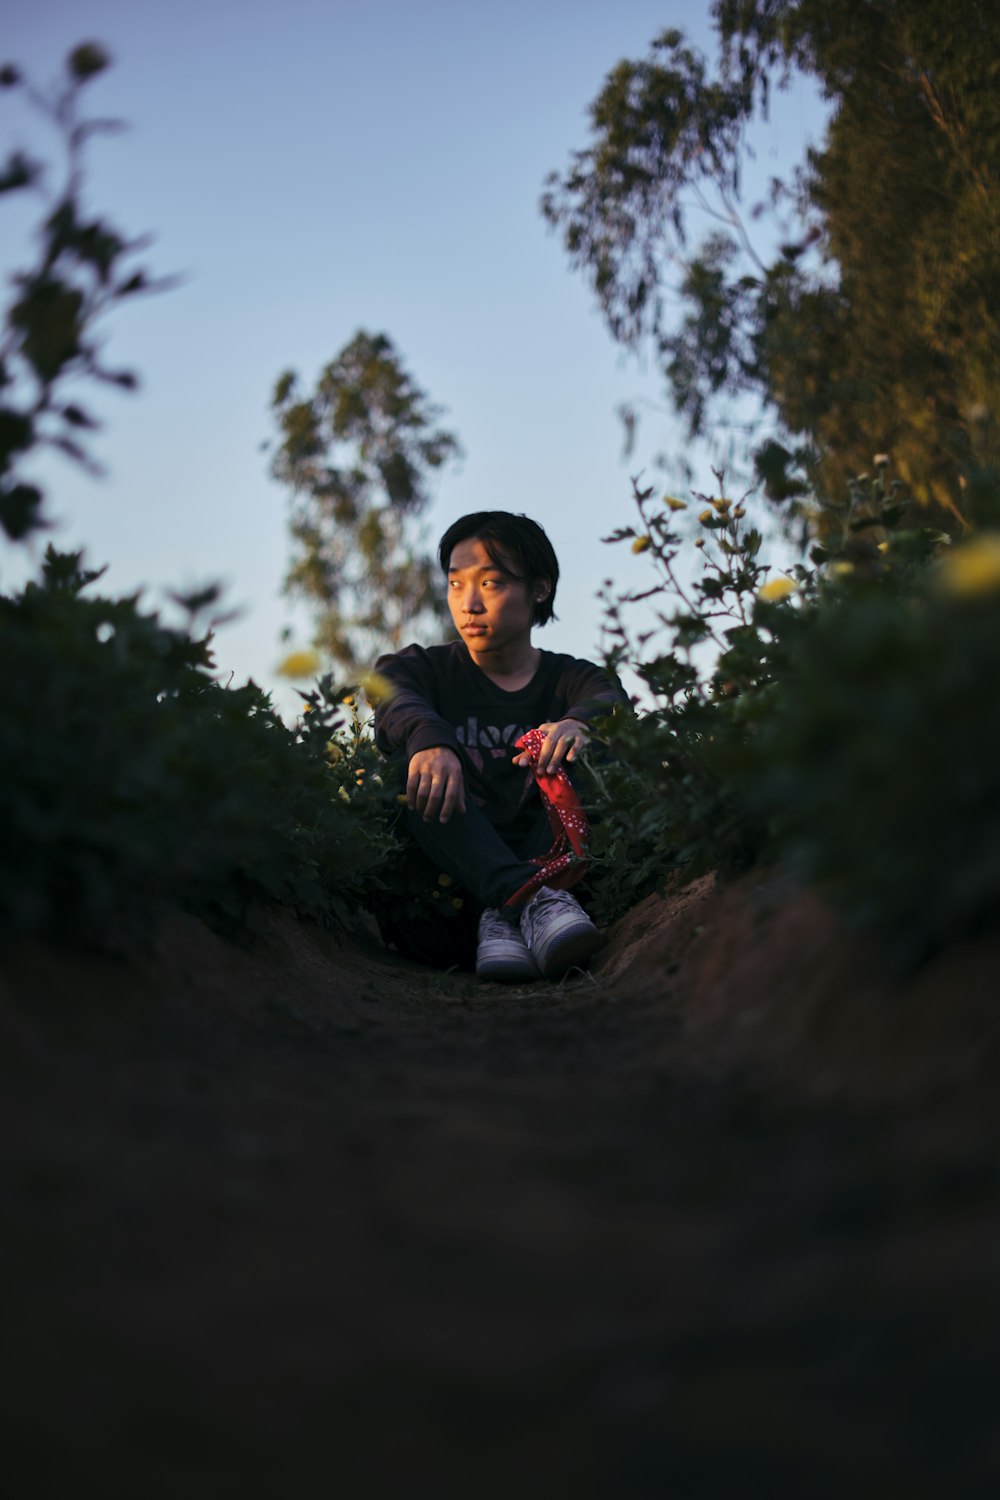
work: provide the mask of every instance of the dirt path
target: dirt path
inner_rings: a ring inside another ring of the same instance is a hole
[[[592,979],[513,992],[415,969],[361,937],[349,943],[272,917],[253,946],[234,949],[191,920],[170,919],[148,957],[125,964],[22,953],[0,966],[0,1073],[4,1105],[4,1457],[30,1476],[17,1495],[62,1495],[91,1481],[103,1495],[229,1497],[250,1493],[657,1499],[668,1496],[920,1497],[994,1495],[1000,1482],[997,1119],[999,942],[964,947],[902,987],[877,978],[873,959],[812,898],[760,877],[718,893],[709,882],[639,908],[617,927]]]

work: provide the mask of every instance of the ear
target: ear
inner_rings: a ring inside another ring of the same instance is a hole
[[[541,603],[548,599],[551,593],[551,582],[547,579],[541,579],[536,581],[534,589],[534,597],[536,603]]]

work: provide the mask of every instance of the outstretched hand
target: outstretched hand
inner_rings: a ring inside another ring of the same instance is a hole
[[[575,761],[588,742],[589,734],[586,726],[580,721],[569,719],[541,723],[537,728],[545,735],[535,770],[538,775],[554,774],[563,764]],[[514,764],[523,767],[530,767],[532,762],[525,752],[519,751],[514,758]]]
[[[437,818],[442,824],[447,823],[454,812],[465,813],[466,809],[463,772],[459,756],[447,746],[437,746],[414,753],[409,762],[406,795],[408,809],[417,812],[425,822],[433,822]]]

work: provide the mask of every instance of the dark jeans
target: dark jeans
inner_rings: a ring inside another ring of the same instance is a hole
[[[382,938],[405,956],[436,967],[474,969],[479,915],[485,907],[503,908],[507,899],[538,870],[529,858],[547,852],[554,840],[547,814],[540,800],[511,828],[499,833],[480,808],[469,800],[465,814],[454,814],[447,824],[427,823],[408,810],[401,821],[413,841],[410,853],[403,855],[404,871],[430,888],[438,873],[449,875],[455,884],[447,894],[460,897],[461,910],[456,914],[424,912],[419,916],[408,915],[403,901],[376,911]]]
[[[534,856],[546,853],[554,840],[547,813],[540,799],[514,827],[501,834],[477,805],[467,798],[467,812],[453,814],[448,823],[426,822],[417,814],[406,810],[406,825],[409,832],[437,868],[448,875],[473,896],[481,907],[502,908],[508,900],[538,869],[528,861]]]

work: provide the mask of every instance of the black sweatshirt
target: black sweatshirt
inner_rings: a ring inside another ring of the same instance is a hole
[[[376,744],[385,753],[402,752],[408,761],[418,751],[441,745],[454,750],[462,759],[467,790],[497,828],[508,828],[538,795],[530,770],[514,766],[515,740],[527,730],[545,722],[570,718],[588,722],[609,712],[616,702],[629,702],[618,680],[591,662],[543,650],[538,670],[527,686],[510,692],[498,686],[472,660],[462,640],[428,648],[412,645],[378,660],[375,670],[393,684],[395,694],[375,711]]]

